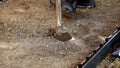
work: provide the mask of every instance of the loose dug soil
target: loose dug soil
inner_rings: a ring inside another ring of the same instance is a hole
[[[55,28],[56,22],[55,11],[54,7],[51,7],[49,1],[47,0],[8,0],[8,1],[1,4],[0,5],[0,68],[73,68],[74,65],[80,62],[85,59],[85,57],[91,53],[102,41],[101,37],[105,37],[110,35],[120,24],[120,0],[97,0],[97,7],[92,9],[77,9],[77,14],[76,18],[72,19],[71,19],[64,17],[64,29],[65,29],[72,35],[74,39],[69,41],[63,42],[59,41],[48,35],[48,30],[51,28]]]

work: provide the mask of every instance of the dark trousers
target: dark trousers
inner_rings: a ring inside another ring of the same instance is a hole
[[[95,4],[95,0],[77,0],[77,5],[84,6],[90,6],[94,4]]]
[[[69,3],[72,5],[76,3],[76,6],[88,6],[95,5],[95,0],[62,0]]]

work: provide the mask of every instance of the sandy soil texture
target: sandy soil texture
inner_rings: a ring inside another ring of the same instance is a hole
[[[82,61],[103,41],[102,38],[109,36],[116,28],[120,26],[120,0],[97,0],[97,7],[92,9],[84,9],[78,8],[77,10],[77,14],[76,18],[71,19],[69,18],[63,17],[64,24],[64,29],[65,29],[73,36],[74,40],[72,40],[64,42],[59,41],[52,37],[48,36],[48,30],[51,28],[55,28],[56,24],[55,8],[51,6],[48,0],[8,0],[7,2],[3,2],[0,6],[0,68],[73,68],[76,64],[81,62]]]

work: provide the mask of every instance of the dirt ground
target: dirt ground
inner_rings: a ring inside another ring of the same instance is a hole
[[[80,9],[82,8],[77,9],[77,14],[76,18],[72,19],[64,17],[63,16],[64,24],[64,29],[65,29],[72,35],[74,39],[69,41],[63,42],[59,41],[52,37],[48,37],[48,30],[51,28],[55,28],[56,22],[55,10],[53,6],[52,8],[48,0],[8,0],[8,1],[1,4],[0,5],[0,68],[73,68],[75,64],[79,63],[85,59],[85,57],[91,53],[103,40],[102,38],[109,36],[116,28],[120,26],[120,0],[97,0],[97,7],[92,9]],[[104,67],[100,67],[98,68],[102,68]]]

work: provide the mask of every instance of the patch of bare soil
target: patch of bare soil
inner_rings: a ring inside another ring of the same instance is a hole
[[[62,42],[57,40],[52,37],[47,36],[48,30],[48,29],[53,28],[55,28],[56,22],[55,10],[53,6],[52,8],[48,0],[8,0],[8,1],[1,4],[0,5],[0,68],[73,68],[74,64],[80,63],[81,61],[85,59],[85,57],[91,53],[101,42],[102,41],[100,37],[105,37],[110,35],[120,24],[120,1],[118,0],[97,0],[97,7],[92,9],[80,9],[80,7],[77,11],[77,17],[73,19],[65,18],[64,16],[64,28],[73,36],[74,40],[71,40],[66,42]]]

